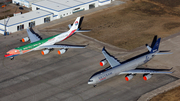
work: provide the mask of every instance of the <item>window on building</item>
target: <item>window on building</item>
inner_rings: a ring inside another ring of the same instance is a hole
[[[35,21],[29,23],[29,27],[34,27],[35,25]]]
[[[46,17],[45,19],[44,17],[44,23],[50,22],[50,17]]]
[[[36,7],[36,10],[39,10],[41,8]]]
[[[74,9],[74,11],[76,11],[80,9],[81,8],[78,8]]]
[[[17,26],[17,31],[25,29],[24,28],[24,24]]]
[[[81,11],[85,10],[83,9],[85,8],[81,8],[79,7],[72,10],[73,14],[74,13]]]
[[[20,30],[23,30],[24,28],[24,24],[20,25]]]
[[[18,25],[17,27],[17,31],[21,30],[20,29]]]
[[[89,9],[95,8],[95,4],[90,4],[89,7]]]

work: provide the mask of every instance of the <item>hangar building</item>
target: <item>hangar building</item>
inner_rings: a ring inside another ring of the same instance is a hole
[[[7,23],[6,27],[6,31],[10,33],[11,33],[21,30],[26,29],[31,26],[34,26],[42,24],[47,22],[52,21],[53,17],[53,13],[43,10],[35,10],[37,11],[33,11],[26,13],[25,13],[21,15],[16,16],[5,19]],[[4,19],[2,20],[0,20],[0,33],[3,34],[4,34],[5,28],[4,21],[5,23]]]
[[[111,3],[111,0],[39,0],[13,0],[13,3],[18,3],[21,5],[28,7],[32,7],[32,11],[24,14],[8,18],[10,19],[8,21],[7,19],[6,31],[10,33],[11,33],[28,28],[31,25],[36,26],[34,25],[39,25],[53,20],[62,18],[73,14],[74,13],[85,10],[89,10],[89,9],[104,5]],[[0,33],[4,34],[5,27],[4,22],[5,22],[4,20],[0,20]]]
[[[37,2],[42,0],[12,0],[12,3],[18,4],[22,6],[24,6],[28,8],[30,8],[32,3]]]
[[[111,0],[59,0],[61,1],[55,0],[47,0],[45,1],[41,1],[34,3],[32,3],[32,10],[36,10],[41,9],[49,11],[54,13],[54,19],[57,19],[71,15],[74,13],[85,10],[88,10],[92,8],[98,7],[99,5],[103,5],[109,3],[111,3]]]

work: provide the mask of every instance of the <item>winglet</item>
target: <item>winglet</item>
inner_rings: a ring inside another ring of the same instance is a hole
[[[105,51],[105,47],[104,48],[103,46],[102,51]]]

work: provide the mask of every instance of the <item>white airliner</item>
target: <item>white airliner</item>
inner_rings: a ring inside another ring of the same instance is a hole
[[[82,46],[78,45],[54,45],[55,43],[60,42],[65,40],[74,34],[74,33],[79,32],[89,32],[89,30],[80,30],[78,29],[80,22],[81,18],[79,17],[77,17],[77,18],[71,27],[71,25],[69,25],[70,30],[66,32],[55,35],[45,39],[42,39],[37,35],[33,33],[32,33],[30,29],[27,29],[27,32],[29,37],[26,37],[22,39],[22,42],[27,42],[30,38],[30,43],[26,45],[15,48],[8,51],[8,52],[3,56],[8,57],[12,59],[16,56],[27,53],[33,51],[37,50],[42,50],[42,51],[41,51],[42,55],[45,55],[49,53],[50,51],[50,49],[55,48],[63,48],[59,50],[58,49],[58,54],[62,54],[65,53],[68,48],[84,48],[87,46],[85,45],[80,45]],[[45,49],[43,50],[42,49]]]
[[[151,78],[152,76],[152,74],[166,74],[173,73],[168,71],[163,71],[163,68],[160,72],[160,70],[150,69],[142,69],[138,68],[137,70],[137,67],[146,63],[150,60],[156,55],[168,54],[172,54],[170,53],[166,53],[159,51],[158,50],[160,42],[160,37],[157,41],[157,37],[156,35],[152,43],[151,47],[147,45],[147,47],[149,51],[148,53],[144,55],[126,62],[121,63],[107,52],[104,47],[102,50],[102,52],[106,59],[103,59],[100,63],[101,66],[104,66],[107,62],[108,61],[111,67],[98,72],[91,76],[91,77],[88,82],[88,84],[93,84],[95,88],[96,84],[108,79],[117,75],[126,74],[125,79],[127,81],[131,80],[135,74],[144,74],[143,77],[144,80],[147,80]]]

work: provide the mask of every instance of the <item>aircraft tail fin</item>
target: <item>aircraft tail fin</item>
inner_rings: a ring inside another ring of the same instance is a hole
[[[158,51],[160,43],[161,38],[159,38],[154,45],[151,50],[150,53],[154,53]]]
[[[151,48],[153,48],[157,40],[157,35],[155,35],[153,40],[151,44]]]
[[[158,50],[159,48],[161,38],[160,37],[157,41],[157,36],[155,36],[151,45],[151,48],[147,43],[146,46],[150,53],[155,53],[156,52],[155,56],[156,55],[160,55],[171,54],[173,54],[168,52],[170,51],[160,51]],[[157,51],[158,51],[158,52],[157,53]]]
[[[157,35],[155,35],[151,44],[151,45],[150,47],[147,43],[146,46],[150,53],[152,49],[156,43],[157,39]]]
[[[73,31],[75,29],[77,30],[75,32],[90,32],[91,30],[81,30],[80,26],[81,26],[84,17],[82,17],[79,19],[79,25],[77,26],[77,28],[72,28],[73,27],[73,24],[69,24],[68,26],[70,30]],[[72,29],[71,29],[72,28]]]
[[[71,25],[70,31],[74,31],[75,29],[75,32],[78,28],[80,23],[80,18],[82,17],[77,17],[75,21],[72,26]]]

